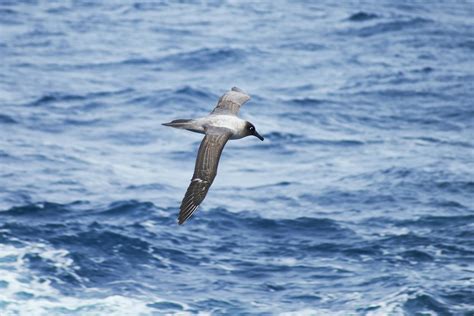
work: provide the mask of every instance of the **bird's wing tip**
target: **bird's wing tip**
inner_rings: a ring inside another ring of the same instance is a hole
[[[242,93],[246,95],[248,95],[245,91],[235,86],[231,88],[231,91]]]

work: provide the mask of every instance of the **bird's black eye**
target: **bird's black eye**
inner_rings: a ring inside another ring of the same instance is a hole
[[[252,127],[251,125],[249,128],[250,131],[253,131],[254,129],[253,125]]]

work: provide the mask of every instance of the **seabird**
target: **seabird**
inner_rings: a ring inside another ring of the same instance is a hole
[[[234,86],[232,89],[221,96],[214,110],[207,116],[195,119],[177,119],[163,125],[181,129],[185,129],[194,132],[200,133],[205,135],[200,145],[195,165],[194,173],[191,182],[181,203],[178,222],[181,226],[195,211],[204,199],[216,175],[219,161],[223,148],[229,139],[239,139],[244,137],[253,135],[263,141],[264,139],[256,130],[255,126],[251,123],[238,117],[237,115],[241,106],[249,100],[250,96],[242,90]]]

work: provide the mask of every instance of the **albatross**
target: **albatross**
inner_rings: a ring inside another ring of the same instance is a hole
[[[245,92],[237,87],[233,88],[220,97],[216,106],[208,116],[194,119],[177,119],[163,125],[181,129],[185,129],[194,132],[205,134],[199,148],[193,176],[181,204],[178,220],[179,225],[183,224],[186,220],[190,218],[204,199],[217,173],[218,164],[223,149],[228,140],[240,139],[249,136],[254,136],[263,141],[264,139],[257,131],[253,124],[238,117],[238,113],[241,106],[249,100],[250,96]]]

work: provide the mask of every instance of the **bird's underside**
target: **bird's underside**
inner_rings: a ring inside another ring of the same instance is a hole
[[[182,224],[189,218],[190,218],[204,199],[216,176],[219,160],[223,149],[228,140],[253,135],[263,140],[263,138],[256,131],[253,125],[237,117],[240,107],[251,98],[246,93],[238,88],[234,87],[220,98],[216,106],[209,116],[200,119],[192,120],[187,120],[179,119],[163,125],[184,129],[205,134],[199,148],[193,176],[190,184],[181,203],[178,223]]]
[[[206,129],[206,135],[201,143],[196,161],[194,173],[190,184],[182,201],[178,221],[179,224],[183,224],[194,212],[204,199],[216,175],[219,161],[224,146],[232,135],[232,131],[222,128],[213,127]]]

